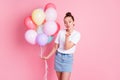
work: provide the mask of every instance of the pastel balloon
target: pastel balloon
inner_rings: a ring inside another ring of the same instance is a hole
[[[53,8],[48,8],[45,12],[46,16],[46,20],[49,21],[55,21],[57,18],[57,11]]]
[[[49,3],[45,5],[44,11],[47,11],[45,10],[51,7],[55,9],[56,9],[56,7],[53,3]]]
[[[45,14],[43,10],[41,9],[35,9],[32,13],[32,20],[33,20],[35,24],[40,25],[44,22],[45,18]]]
[[[36,39],[37,43],[41,46],[45,46],[47,44],[48,40],[48,36],[46,34],[42,33],[40,35],[39,33]]]
[[[60,24],[57,22],[56,21],[57,27],[57,31],[51,36],[54,36],[59,32],[60,28]]]
[[[48,43],[50,43],[53,39],[52,35],[51,37],[50,35],[48,38]]]
[[[27,17],[26,17],[24,21],[25,25],[30,29],[35,29],[36,27],[36,26],[33,22],[31,16]]]
[[[54,34],[57,30],[57,26],[56,22],[52,21],[47,21],[44,25],[43,30],[48,36],[49,34],[49,36]]]
[[[27,42],[31,44],[35,44],[36,42],[36,40],[37,34],[35,30],[27,30],[25,33],[25,38]]]
[[[43,33],[43,25],[39,25],[41,26],[38,26],[37,31],[38,34]]]

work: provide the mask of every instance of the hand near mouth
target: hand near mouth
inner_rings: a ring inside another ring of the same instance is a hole
[[[71,32],[69,28],[68,29],[67,27],[65,36],[68,37],[71,35]]]

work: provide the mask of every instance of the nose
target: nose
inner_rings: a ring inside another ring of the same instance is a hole
[[[69,23],[66,23],[67,26],[69,26]]]

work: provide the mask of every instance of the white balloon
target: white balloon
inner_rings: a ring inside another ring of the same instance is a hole
[[[53,8],[48,8],[45,12],[46,16],[46,20],[49,21],[55,21],[57,18],[57,11]]]
[[[31,44],[35,44],[36,42],[37,32],[34,30],[27,30],[25,33],[25,38],[27,42]]]
[[[54,34],[57,30],[57,25],[55,21],[47,21],[44,25],[43,30],[46,34],[50,36]]]

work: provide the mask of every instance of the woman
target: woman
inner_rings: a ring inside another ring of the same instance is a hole
[[[55,43],[55,44],[52,50],[48,55],[48,56],[42,58],[44,59],[48,59],[55,53],[56,53],[55,58],[55,68],[58,79],[59,80],[70,80],[71,73],[72,69],[73,59],[73,53],[74,53],[76,48],[76,44],[79,42],[80,38],[80,33],[74,29],[75,24],[74,23],[74,18],[70,12],[67,12],[64,18],[64,24],[66,28],[67,29],[61,30],[60,30],[56,38]]]

